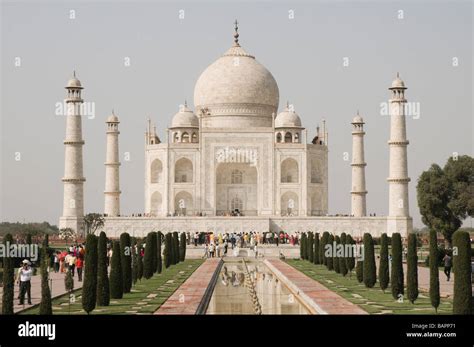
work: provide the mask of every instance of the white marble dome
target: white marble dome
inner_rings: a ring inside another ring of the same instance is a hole
[[[179,112],[174,115],[172,119],[171,128],[176,128],[183,127],[187,128],[192,127],[199,127],[199,121],[197,117],[193,112],[192,110],[188,108],[186,104],[181,106],[180,107]]]
[[[66,88],[77,88],[81,89],[83,88],[80,81],[76,78],[75,74],[75,72],[73,76],[68,82]]]
[[[246,127],[271,126],[273,114],[277,112],[279,101],[279,91],[278,86],[272,74],[251,55],[236,43],[227,52],[208,67],[200,76],[195,86],[194,95],[195,109],[199,116],[204,109],[203,126],[214,127]]]
[[[400,79],[398,74],[397,72],[397,76],[393,81],[391,85],[391,89],[397,88],[406,89],[405,85],[403,80]]]
[[[114,112],[112,112],[112,114],[109,116],[108,117],[106,122],[109,123],[118,123],[119,121],[118,117],[114,114]]]
[[[284,128],[301,127],[301,120],[299,116],[294,110],[293,108],[288,105],[287,105],[284,111],[278,114],[278,115],[275,120],[275,128]]]

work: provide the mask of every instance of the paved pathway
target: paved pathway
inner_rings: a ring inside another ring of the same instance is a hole
[[[341,296],[330,290],[318,282],[312,279],[288,264],[278,259],[266,259],[265,262],[269,267],[280,279],[287,286],[311,307],[312,311],[317,314],[369,314],[356,305],[341,297]]]
[[[453,287],[454,275],[451,271],[451,277],[448,283],[446,276],[442,270],[439,273],[440,293],[441,297],[453,297]],[[424,267],[418,266],[418,285],[420,289],[424,290],[429,291],[430,283],[429,285],[430,279],[430,270],[428,267]],[[403,265],[404,269],[405,281],[406,281],[407,268],[405,262]]]
[[[197,269],[193,273],[173,294],[155,313],[157,315],[164,315],[168,314],[177,315],[182,315],[184,314],[191,315],[195,314],[200,303],[204,295],[210,281],[221,260],[220,258],[209,258]]]
[[[41,282],[40,269],[38,269],[38,275],[32,277],[31,282],[31,289],[32,305],[28,305],[26,297],[25,295],[25,305],[19,305],[19,300],[17,299],[19,295],[19,285],[15,284],[14,303],[14,312],[17,313],[32,306],[39,304],[41,300]],[[51,272],[50,277],[52,285],[52,298],[56,297],[66,293],[64,282],[65,274]],[[82,282],[78,282],[77,272],[74,278],[74,289],[82,288]],[[3,288],[0,288],[0,297],[3,293]]]

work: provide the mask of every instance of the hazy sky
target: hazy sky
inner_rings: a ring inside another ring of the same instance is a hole
[[[368,212],[384,216],[388,211],[388,158],[389,118],[380,114],[380,105],[389,98],[388,89],[398,70],[407,87],[406,98],[420,107],[420,117],[407,117],[409,175],[412,179],[410,186],[410,211],[416,227],[421,225],[415,189],[418,176],[434,162],[443,165],[452,152],[474,155],[473,88],[473,6],[471,2],[309,2],[143,2],[132,1],[113,4],[107,1],[61,2],[34,1],[21,3],[3,2],[1,20],[1,221],[47,221],[57,224],[62,211],[63,190],[65,118],[55,114],[56,104],[64,100],[64,87],[74,68],[84,87],[83,98],[95,105],[95,119],[83,118],[85,193],[85,212],[102,212],[104,198],[105,120],[113,107],[120,118],[121,185],[122,213],[142,212],[144,205],[144,132],[148,115],[156,123],[162,140],[166,139],[165,130],[179,106],[186,99],[192,104],[194,85],[201,72],[232,45],[234,19],[240,20],[240,44],[272,72],[280,88],[280,110],[288,99],[293,104],[311,138],[322,118],[326,119],[329,132],[329,213],[350,213],[351,161],[344,161],[344,152],[351,153],[351,121],[358,108],[366,123],[365,144]],[[130,152],[131,161],[124,161],[124,152]],[[75,19],[70,19],[71,10],[75,10]],[[350,66],[342,66],[347,56]],[[294,10],[294,19],[289,18],[290,10]],[[123,64],[128,57],[130,66]]]

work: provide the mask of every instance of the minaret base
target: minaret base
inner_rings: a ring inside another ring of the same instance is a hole
[[[409,234],[413,232],[413,221],[412,217],[394,217],[388,216],[387,219],[387,235],[390,236],[394,233],[400,233],[402,237],[402,238],[406,238]]]
[[[77,236],[85,236],[85,224],[83,218],[75,217],[60,217],[59,224],[59,229],[67,228],[71,228],[72,230],[76,232]]]

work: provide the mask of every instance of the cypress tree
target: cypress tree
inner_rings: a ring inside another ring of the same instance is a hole
[[[122,269],[123,293],[128,293],[131,291],[132,283],[132,260],[131,241],[130,236],[127,232],[120,234],[120,255],[121,257],[120,262]]]
[[[392,236],[392,258],[391,277],[390,281],[391,283],[391,287],[392,295],[394,299],[399,299],[404,293],[404,280],[402,260],[402,244],[401,237],[400,233],[394,233]]]
[[[172,237],[173,245],[172,243],[173,249],[173,265],[175,265],[179,263],[179,236],[178,232],[173,232]]]
[[[381,234],[380,245],[381,245],[380,252],[379,275],[379,281],[380,287],[384,293],[388,287],[389,281],[389,264],[388,253],[389,255],[388,248],[388,238],[386,233]]]
[[[172,253],[171,255],[172,250],[171,243],[171,234],[169,231],[165,236],[165,245],[163,253],[164,259],[164,263],[166,270],[172,264],[171,259]]]
[[[326,259],[327,265],[327,269],[331,271],[334,270],[334,265],[333,267],[334,261],[334,254],[335,252],[333,242],[334,244],[334,236],[331,234],[329,234],[328,239],[327,245],[331,246],[330,247],[331,252],[331,256],[327,256]]]
[[[313,234],[312,232],[308,232],[307,250],[308,258],[307,260],[312,263],[314,254],[313,249],[314,245]]]
[[[364,263],[361,259],[361,257],[358,257],[356,263],[356,276],[359,283],[362,283],[363,281],[363,269]]]
[[[329,233],[326,231],[322,234],[322,238],[320,244],[320,253],[319,251],[320,257],[320,264],[325,265],[327,265],[327,260],[325,254],[325,247],[328,242],[329,237]]]
[[[300,257],[303,261],[305,258],[306,249],[305,242],[305,233],[302,233],[300,239]]]
[[[354,269],[355,265],[355,246],[354,248],[355,242],[350,234],[349,233],[346,237],[346,244],[351,245],[350,249],[350,253],[346,255],[346,266],[350,276],[352,275],[352,270]]]
[[[429,241],[429,255],[430,277],[430,291],[429,289],[431,305],[434,307],[436,312],[438,307],[440,303],[439,275],[438,262],[438,256],[437,233],[435,230],[430,230]]]
[[[153,258],[154,254],[153,250],[153,246],[152,244],[154,239],[153,234],[152,232],[151,232],[147,234],[143,263],[143,276],[146,280],[152,277],[154,272],[153,269]]]
[[[2,306],[2,315],[14,315],[14,280],[15,275],[14,270],[14,262],[12,257],[6,257],[4,253],[3,262],[3,283]],[[9,233],[4,236],[4,243],[6,248],[13,244],[13,236]]]
[[[123,282],[123,269],[121,263],[122,258],[121,253],[121,247],[119,241],[113,241],[113,249],[111,262],[110,281],[110,297],[113,299],[121,299],[123,296],[124,285]]]
[[[131,251],[132,271],[132,285],[135,285],[137,281],[138,267],[138,256],[137,252],[138,250],[137,245],[137,241],[135,237],[131,237]]]
[[[98,257],[97,280],[97,306],[109,306],[110,300],[110,293],[108,273],[107,266],[107,238],[105,232],[102,231],[99,236],[98,245]]]
[[[454,280],[453,314],[464,315],[472,314],[472,290],[471,267],[471,248],[470,237],[468,232],[458,230],[453,235],[453,264],[455,273]]]
[[[162,262],[162,248],[163,234],[160,230],[157,234],[157,273],[161,274],[163,265]]]
[[[417,250],[417,243],[416,234],[410,233],[408,236],[407,262],[407,296],[412,305],[418,297],[418,274],[417,267],[418,263]]]
[[[41,300],[39,308],[39,315],[52,315],[52,311],[51,292],[49,285],[48,267],[49,261],[47,246],[43,245],[41,252],[41,266],[40,270],[41,274]]]
[[[88,234],[86,239],[85,256],[84,278],[82,292],[82,307],[88,314],[94,310],[96,305],[97,296],[97,281],[98,245],[98,241],[96,236],[92,234]]]
[[[342,245],[343,251],[344,251],[342,256],[340,257],[339,258],[339,267],[340,273],[344,276],[346,276],[347,272],[348,272],[346,264],[346,255],[347,257],[346,250],[346,246],[347,238],[346,233],[342,232],[340,238],[340,244]]]
[[[142,242],[139,242],[138,246],[137,257],[137,264],[138,262],[137,269],[137,278],[140,282],[143,277],[144,270],[143,259],[141,252],[142,250]]]
[[[180,235],[179,250],[179,261],[181,262],[185,260],[186,250],[186,235],[183,231]]]
[[[369,233],[365,233],[363,238],[364,248],[364,259],[363,276],[363,280],[366,287],[371,288],[375,285],[376,281],[376,269],[374,249],[374,243],[372,237]]]
[[[314,240],[314,244],[313,259],[313,263],[316,264],[320,264],[320,237],[319,233],[315,233]]]
[[[336,235],[334,238],[334,240],[336,244],[336,246],[334,250],[333,266],[336,273],[340,273],[339,260],[339,255],[338,250],[340,246],[340,236]]]
[[[156,273],[158,269],[157,249],[157,234],[156,232],[152,232],[152,238],[151,240],[152,244],[152,248],[151,252],[152,256],[152,273]]]

